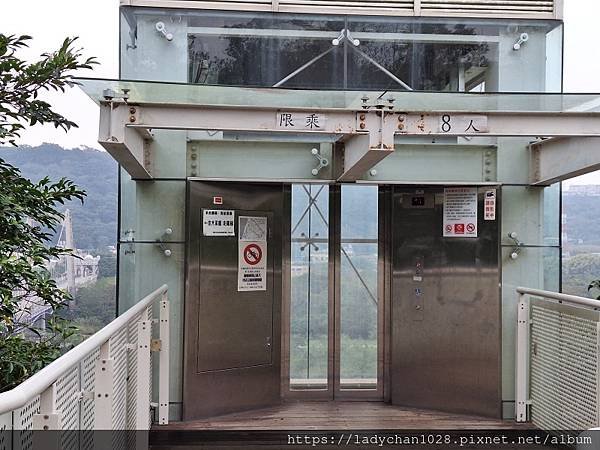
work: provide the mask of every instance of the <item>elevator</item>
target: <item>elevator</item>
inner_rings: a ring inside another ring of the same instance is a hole
[[[500,362],[501,352],[499,246],[499,212],[490,213],[490,199],[500,195],[495,187],[465,187],[462,205],[454,187],[418,186],[337,185],[188,181],[188,187],[183,419],[190,420],[295,401],[380,401],[396,405],[493,417],[501,417]],[[465,224],[451,223],[457,205],[472,216]]]

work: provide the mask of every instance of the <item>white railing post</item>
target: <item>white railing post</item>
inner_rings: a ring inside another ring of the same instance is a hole
[[[162,425],[168,424],[169,418],[169,377],[170,367],[169,359],[170,355],[169,342],[169,335],[170,331],[169,320],[169,311],[168,292],[162,294],[160,303],[159,324],[160,353],[159,360],[159,375],[158,398],[159,402],[158,413],[158,423]]]
[[[517,422],[525,422],[528,420],[529,388],[529,359],[530,323],[529,296],[522,293],[518,293],[516,343],[516,366],[515,389],[515,417]]]
[[[136,368],[137,372],[136,381],[136,430],[148,430],[150,418],[150,404],[151,400],[150,396],[151,338],[151,331],[152,323],[148,317],[147,308],[142,315],[143,320],[137,322],[137,346],[136,353],[137,361]]]
[[[112,430],[113,394],[114,396],[113,387],[114,359],[110,357],[110,339],[100,346],[99,358],[96,364],[95,373],[94,408],[94,417],[95,419],[94,428],[101,430]]]
[[[40,409],[38,414],[33,415],[33,430],[36,430],[33,436],[33,448],[38,449],[59,450],[61,447],[61,434],[59,430],[61,430],[61,411],[56,411],[56,400],[57,396],[56,387],[56,383],[52,383],[40,396]],[[42,433],[38,430],[50,431],[50,433]]]

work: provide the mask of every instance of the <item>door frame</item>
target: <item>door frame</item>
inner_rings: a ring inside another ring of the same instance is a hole
[[[340,360],[341,336],[339,332],[341,323],[341,184],[329,184],[328,245],[328,334],[327,389],[290,389],[291,273],[291,209],[292,198],[290,185],[285,198],[284,215],[284,241],[282,246],[283,256],[282,269],[283,273],[282,318],[282,338],[281,349],[282,353],[281,390],[283,400],[310,400],[381,401],[389,399],[390,349],[390,290],[389,235],[389,226],[391,218],[391,197],[385,187],[378,186],[378,233],[377,286],[378,309],[377,320],[377,389],[340,389]]]

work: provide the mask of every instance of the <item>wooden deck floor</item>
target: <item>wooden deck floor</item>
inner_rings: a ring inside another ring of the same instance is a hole
[[[378,402],[304,402],[302,403],[287,403],[279,406],[220,416],[202,420],[185,422],[175,422],[155,428],[161,430],[315,430],[446,430],[511,429],[524,430],[529,429],[530,425],[518,424],[513,421],[505,421],[480,417],[400,407]]]

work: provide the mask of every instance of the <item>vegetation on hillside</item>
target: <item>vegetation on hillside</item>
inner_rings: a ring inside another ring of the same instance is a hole
[[[34,373],[61,353],[74,330],[69,323],[61,319],[61,313],[68,306],[71,296],[50,279],[45,267],[49,259],[70,254],[70,250],[47,245],[62,218],[58,206],[74,200],[82,201],[86,193],[65,177],[53,182],[40,171],[35,182],[25,178],[17,168],[0,159],[0,391],[10,389]],[[0,145],[14,145],[26,127],[38,124],[51,124],[66,131],[77,125],[53,110],[52,106],[39,97],[45,91],[63,91],[74,84],[73,72],[80,69],[90,69],[95,62],[93,58],[84,59],[79,49],[74,48],[75,39],[66,39],[56,52],[41,55],[39,60],[29,63],[19,58],[17,52],[27,46],[30,36],[7,36],[0,33]],[[52,315],[45,328],[26,318],[40,307],[50,308]]]
[[[34,147],[23,146],[16,148],[8,147],[0,148],[0,158],[19,168],[24,177],[34,181],[40,179],[42,174],[54,179],[65,177],[71,180],[88,193],[85,206],[78,202],[68,202],[60,206],[60,211],[68,208],[72,211],[75,243],[79,249],[102,250],[111,245],[115,245],[116,238],[117,202],[117,164],[108,153],[92,149],[66,149],[54,144],[44,144]]]

